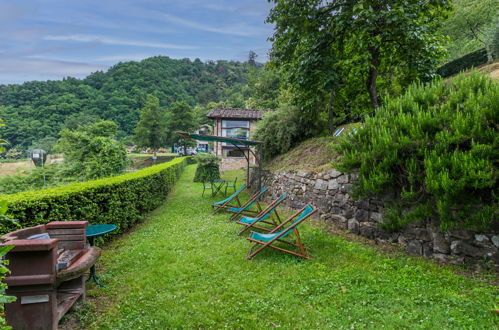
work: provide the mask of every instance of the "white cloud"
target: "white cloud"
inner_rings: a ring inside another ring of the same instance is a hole
[[[164,18],[173,23],[194,29],[209,32],[247,37],[252,36],[261,35],[267,32],[258,27],[250,26],[246,24],[241,24],[241,23],[230,25],[232,26],[218,27],[212,26],[185,19],[168,14],[164,13],[160,13]]]
[[[104,62],[115,62],[134,61],[140,61],[147,58],[151,57],[156,55],[146,54],[125,54],[123,55],[116,55],[104,56],[96,58],[97,61]]]
[[[19,58],[3,59],[0,62],[0,73],[31,74],[57,76],[79,76],[86,75],[99,70],[105,70],[109,67],[106,65],[101,65],[78,62],[65,61],[56,59],[40,58],[25,58]]]
[[[131,46],[140,47],[160,48],[165,49],[170,49],[187,50],[198,49],[198,47],[189,45],[183,45],[164,43],[146,42],[134,40],[126,40],[113,38],[104,36],[92,35],[79,35],[76,34],[72,35],[50,35],[43,38],[44,40],[55,41],[71,41],[76,42],[95,43],[99,43],[109,45]]]

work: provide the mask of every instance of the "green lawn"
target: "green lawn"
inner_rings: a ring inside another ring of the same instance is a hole
[[[191,165],[186,170],[165,204],[154,212],[132,232],[117,239],[105,247],[99,263],[99,274],[106,287],[98,288],[89,283],[89,302],[75,313],[81,327],[111,329],[143,329],[224,327],[253,329],[274,327],[293,328],[425,328],[432,329],[455,328],[498,328],[498,316],[490,311],[499,306],[497,288],[478,279],[457,275],[454,268],[437,266],[433,262],[398,254],[385,254],[375,249],[326,233],[317,225],[304,224],[301,228],[303,241],[310,249],[313,260],[302,260],[274,250],[263,252],[250,261],[245,258],[250,244],[245,238],[236,236],[239,226],[227,220],[228,214],[210,215],[210,202],[220,198],[201,197],[201,184],[192,182],[195,166]]]

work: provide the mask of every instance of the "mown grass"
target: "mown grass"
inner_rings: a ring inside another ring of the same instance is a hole
[[[77,312],[81,327],[101,329],[226,328],[381,328],[498,328],[498,316],[490,311],[498,305],[497,288],[478,278],[474,279],[456,274],[455,268],[437,266],[433,262],[403,255],[385,254],[375,249],[326,233],[321,227],[304,224],[301,229],[303,240],[310,250],[313,260],[302,260],[273,250],[265,251],[250,261],[245,259],[250,243],[237,235],[238,225],[227,221],[227,214],[210,215],[210,203],[221,198],[201,197],[201,185],[192,182],[195,166],[188,166],[166,203],[133,231],[115,240],[105,248],[99,263],[99,274],[106,287],[101,289],[89,284],[89,302]],[[237,175],[242,177],[242,173],[232,172],[231,176]]]

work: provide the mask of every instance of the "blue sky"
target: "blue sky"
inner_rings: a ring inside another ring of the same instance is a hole
[[[270,44],[267,39],[272,33],[272,26],[264,22],[271,6],[266,0],[85,0],[0,0],[0,84],[20,83],[32,80],[54,80],[69,76],[81,78],[96,70],[104,70],[121,61],[138,60],[157,55],[163,55],[175,58],[186,58],[206,60],[246,60],[248,52],[253,49],[258,55],[257,61],[263,62],[267,60],[267,54]]]

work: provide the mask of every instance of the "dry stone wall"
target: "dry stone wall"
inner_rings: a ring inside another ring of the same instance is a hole
[[[405,246],[407,252],[456,264],[470,263],[498,267],[499,263],[499,233],[495,231],[483,233],[478,233],[462,229],[456,229],[441,233],[437,222],[428,220],[412,223],[397,232],[392,233],[381,229],[380,224],[383,220],[383,203],[385,199],[392,199],[388,195],[379,199],[355,200],[349,196],[354,181],[358,179],[358,174],[343,173],[336,170],[322,172],[305,172],[295,171],[275,173],[266,172],[265,184],[270,187],[270,194],[266,195],[268,200],[273,199],[283,193],[287,194],[286,205],[296,209],[310,203],[318,207],[320,216],[323,221],[333,224],[367,238],[384,242],[397,243]]]

